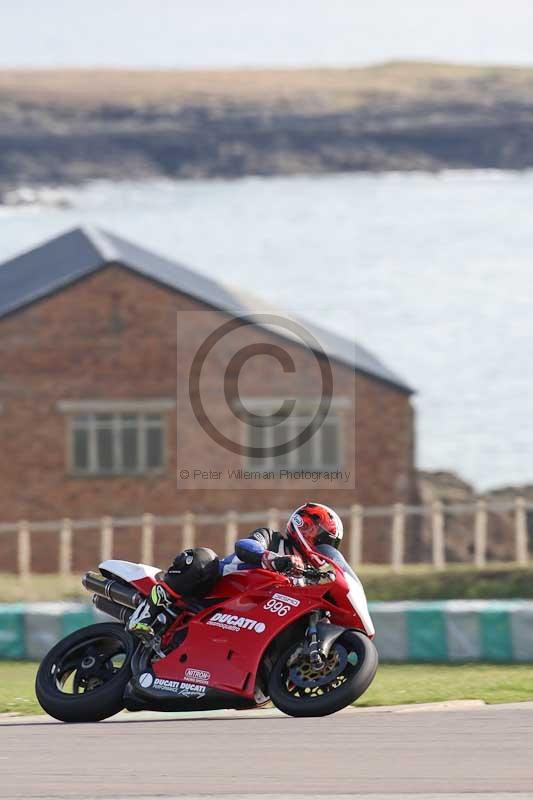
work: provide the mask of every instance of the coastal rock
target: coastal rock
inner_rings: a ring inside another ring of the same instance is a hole
[[[533,69],[455,67],[443,65],[391,64],[366,69],[227,72],[161,72],[5,71],[0,74],[0,187],[78,183],[92,179],[198,178],[362,171],[469,169],[525,169],[533,166]]]

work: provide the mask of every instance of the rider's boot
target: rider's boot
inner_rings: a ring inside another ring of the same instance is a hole
[[[173,599],[167,589],[161,583],[157,583],[152,589],[149,596],[139,605],[130,618],[128,624],[128,630],[135,634],[146,641],[151,641],[165,628],[170,621],[171,617],[166,611],[173,604]]]

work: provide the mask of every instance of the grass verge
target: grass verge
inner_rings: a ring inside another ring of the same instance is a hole
[[[533,700],[533,669],[527,665],[503,665],[481,664],[449,665],[428,665],[408,664],[396,665],[386,664],[380,666],[373,683],[357,704],[363,706],[374,706],[478,699],[492,704]]]
[[[400,572],[392,572],[389,567],[377,566],[365,566],[359,571],[368,599],[373,601],[421,600],[472,599],[496,599],[533,598],[533,570],[530,566],[520,568],[512,565],[495,563],[480,570],[470,565],[451,565],[444,570],[435,570],[425,565],[408,565]]]
[[[91,595],[84,588],[81,583],[81,575],[75,575],[67,577],[44,574],[31,575],[28,581],[21,581],[18,576],[6,573],[0,573],[0,603],[29,602],[67,600],[80,600],[91,603]]]
[[[490,599],[533,598],[533,568],[527,567],[520,568],[503,564],[494,564],[482,569],[477,569],[469,565],[453,565],[444,570],[436,571],[426,565],[408,565],[400,572],[394,573],[386,566],[364,566],[358,572],[364,584],[368,599],[373,601],[466,599]],[[90,596],[81,586],[81,576],[61,577],[57,575],[33,575],[25,585],[16,575],[0,573],[0,602],[9,602],[51,600],[67,600],[80,599],[90,603]]]
[[[361,706],[376,706],[467,699],[481,699],[488,703],[519,702],[533,699],[533,670],[530,666],[514,665],[509,666],[476,664],[460,665],[381,665],[373,684],[357,704]],[[13,712],[21,714],[37,714],[42,712],[34,696],[34,681],[37,664],[32,662],[0,662],[0,713]]]
[[[15,712],[21,714],[34,714],[43,713],[35,697],[34,690],[35,675],[38,664],[33,662],[18,661],[20,662],[0,661],[0,713]]]

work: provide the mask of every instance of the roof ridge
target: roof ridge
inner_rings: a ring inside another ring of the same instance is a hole
[[[87,224],[83,224],[72,230],[78,230],[88,239],[105,261],[114,261],[119,258],[119,254],[113,244],[108,238],[107,232],[95,225]]]

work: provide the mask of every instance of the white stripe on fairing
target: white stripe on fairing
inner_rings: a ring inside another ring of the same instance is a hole
[[[361,620],[367,635],[371,636],[375,634],[375,629],[369,611],[365,593],[362,584],[351,576],[348,572],[343,572],[344,576],[348,584],[349,590],[347,595],[348,599]]]
[[[153,577],[162,571],[159,568],[147,565],[121,560],[107,560],[99,564],[99,568],[104,569],[109,572],[120,577],[128,582],[140,580],[147,577]]]

